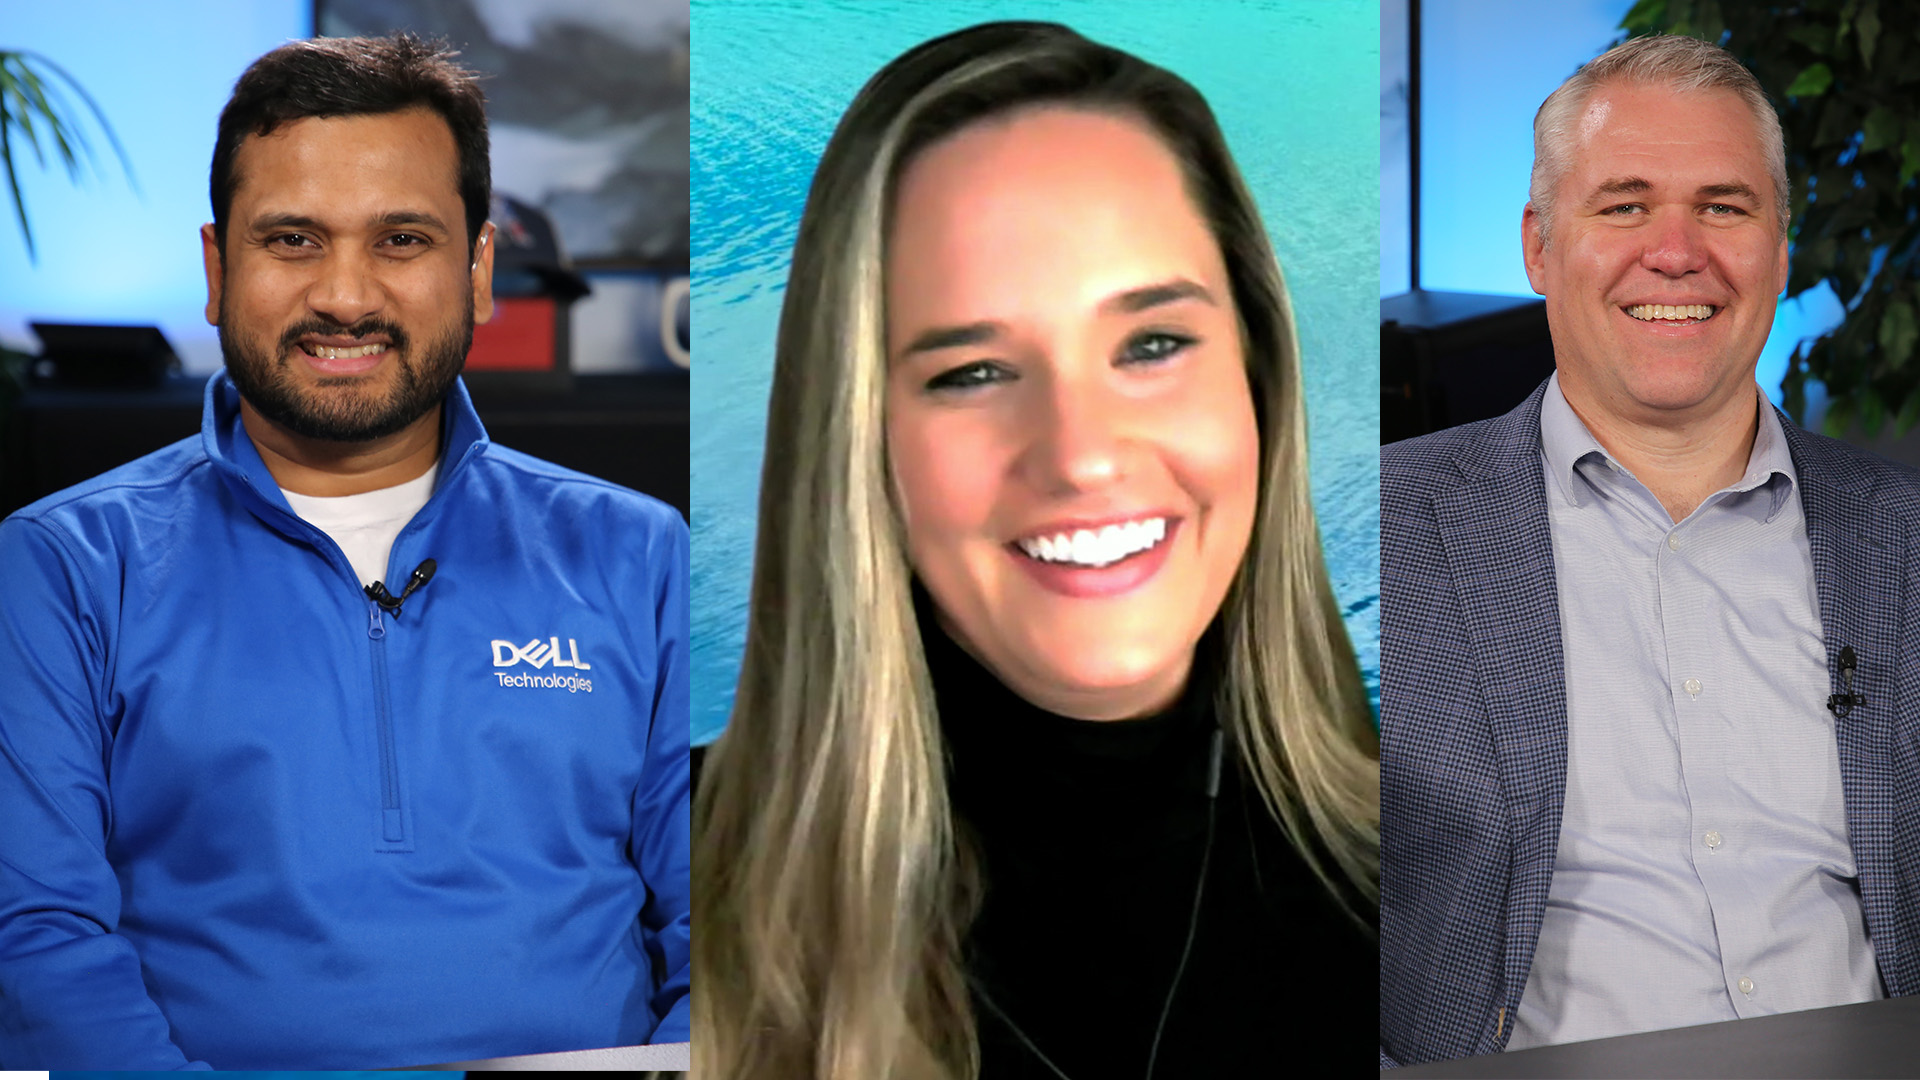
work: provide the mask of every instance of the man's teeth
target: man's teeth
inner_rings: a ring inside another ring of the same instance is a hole
[[[1040,561],[1099,567],[1108,565],[1155,546],[1166,537],[1166,522],[1165,518],[1152,518],[1111,525],[1098,530],[1084,530],[1019,540],[1016,545],[1028,556]]]
[[[340,348],[317,345],[307,345],[307,351],[316,358],[330,360],[340,360],[353,359],[383,353],[387,347],[384,343],[375,343],[362,346]]]
[[[1672,321],[1703,320],[1711,317],[1716,309],[1709,305],[1677,305],[1643,304],[1626,308],[1627,313],[1633,318],[1645,321]]]

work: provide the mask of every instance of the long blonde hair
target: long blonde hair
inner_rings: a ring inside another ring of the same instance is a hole
[[[857,95],[825,149],[802,216],[777,341],[745,654],[729,728],[709,752],[694,809],[694,1039],[696,1072],[707,1079],[962,1080],[978,1073],[978,1052],[960,948],[979,892],[949,809],[941,733],[914,610],[902,522],[890,494],[883,407],[886,378],[882,267],[893,184],[917,151],[971,122],[1032,104],[1060,102],[1144,119],[1183,164],[1192,196],[1221,245],[1243,327],[1261,440],[1260,502],[1248,553],[1220,613],[1225,646],[1218,713],[1265,804],[1324,883],[1353,908],[1378,904],[1378,749],[1364,689],[1326,573],[1309,490],[1297,344],[1288,297],[1264,229],[1204,99],[1179,77],[1053,24],[993,23],[928,41],[889,64]]]

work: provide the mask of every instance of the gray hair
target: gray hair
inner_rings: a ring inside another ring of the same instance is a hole
[[[1763,144],[1775,193],[1776,222],[1784,235],[1790,217],[1790,193],[1781,123],[1769,99],[1753,74],[1725,49],[1700,39],[1674,35],[1656,35],[1631,39],[1614,47],[1580,68],[1544,101],[1534,119],[1534,158],[1528,203],[1539,219],[1542,237],[1550,239],[1553,216],[1553,193],[1569,168],[1571,135],[1592,94],[1606,84],[1667,85],[1676,91],[1727,90],[1737,94],[1753,116]]]

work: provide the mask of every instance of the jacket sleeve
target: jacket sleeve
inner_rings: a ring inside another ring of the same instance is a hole
[[[89,1069],[142,1070],[196,1068],[172,1041],[169,1023],[145,989],[139,955],[116,930],[123,905],[120,885],[105,851],[112,826],[107,767],[112,745],[104,701],[107,611],[65,536],[38,520],[12,518],[0,524],[0,851],[0,1069]]]
[[[631,856],[648,890],[640,927],[656,981],[650,1005],[656,1021],[649,1043],[689,1042],[690,933],[689,672],[689,541],[687,524],[669,509],[670,523],[656,530],[647,554],[653,568],[652,612],[656,627],[655,690],[643,776],[634,796]]]

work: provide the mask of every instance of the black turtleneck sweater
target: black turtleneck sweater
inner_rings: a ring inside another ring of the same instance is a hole
[[[1273,821],[1230,746],[1225,753],[1208,855],[1207,765],[1214,728],[1210,648],[1203,647],[1188,694],[1164,715],[1121,722],[1076,721],[1041,710],[1009,691],[934,625],[923,609],[922,631],[949,755],[953,807],[984,863],[985,901],[966,941],[985,1080],[1056,1079],[1014,1027],[1072,1080],[1133,1080],[1145,1077],[1150,1049],[1187,938],[1203,856],[1208,864],[1197,932],[1160,1042],[1156,1080],[1276,1076],[1304,1068],[1314,1075],[1372,1075],[1377,1066],[1377,945],[1373,936],[1344,914]]]

